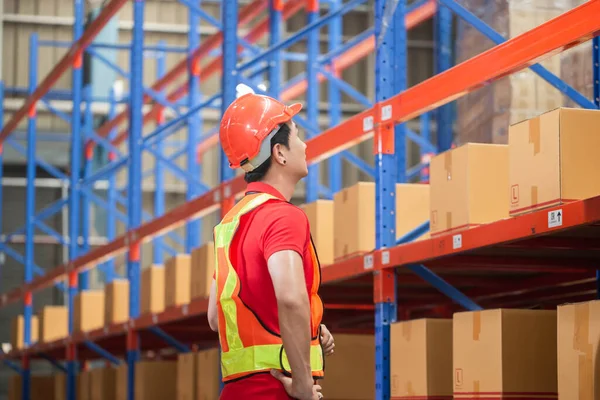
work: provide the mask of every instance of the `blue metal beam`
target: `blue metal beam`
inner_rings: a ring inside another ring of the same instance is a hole
[[[177,340],[165,332],[165,331],[158,327],[154,326],[149,329],[152,333],[160,338],[181,353],[186,353],[190,352],[190,348]]]
[[[91,341],[88,340],[84,342],[84,343],[88,348],[97,354],[104,359],[110,362],[114,365],[117,366],[121,365],[121,361],[116,357],[104,349],[102,347]]]
[[[345,47],[342,43],[343,24],[342,17],[336,17],[331,19],[327,29],[329,37],[328,44],[329,53],[323,57],[319,57],[320,62],[326,63],[330,68],[334,65],[330,61],[333,57],[343,53],[335,53],[338,49]],[[337,126],[341,121],[342,117],[341,106],[342,100],[341,93],[337,85],[331,81],[328,83],[329,109],[329,127]],[[335,154],[329,160],[329,184],[331,196],[338,192],[342,189],[342,178],[343,174],[341,154]],[[364,33],[354,37],[351,41],[353,45],[363,40]],[[332,8],[339,8],[342,0],[330,0],[330,4]],[[346,158],[348,159],[350,152],[346,151]],[[368,29],[371,36],[374,29]],[[371,172],[374,176],[374,167]],[[327,58],[333,53],[337,54]]]
[[[416,264],[408,266],[408,269],[420,277],[428,283],[450,298],[450,299],[459,304],[468,310],[473,311],[481,310],[484,309],[453,286],[439,276],[423,265]]]
[[[44,159],[37,158],[35,154],[34,155],[33,162],[38,166],[42,167],[44,170],[57,179],[64,181],[68,180],[67,176],[63,174],[60,170],[43,160]],[[26,157],[28,157],[28,150],[22,146],[11,137],[9,137],[5,142],[13,147],[17,151]]]
[[[223,37],[222,51],[223,57],[221,83],[222,92],[221,115],[223,115],[228,107],[236,98],[236,89],[241,69],[236,71],[237,60],[238,40],[237,30],[238,22],[238,0],[230,0],[222,3],[221,13]],[[221,147],[220,152],[220,173],[219,178],[220,182],[228,181],[234,177],[235,173],[229,166],[228,160]]]
[[[319,72],[325,76],[328,80],[331,83],[343,91],[348,95],[361,104],[367,108],[373,107],[373,103],[370,100],[351,85],[343,80],[334,76],[331,72],[328,71],[323,68],[319,68]],[[330,101],[330,107],[332,108],[335,106]]]
[[[553,74],[540,64],[536,64],[528,67],[551,85],[566,95],[583,108],[594,109],[598,108],[595,104],[562,80]],[[504,43],[506,39],[484,22],[477,17],[464,7],[452,0],[438,0],[440,4],[444,5],[454,12],[458,16],[473,26],[496,44]],[[450,35],[444,42],[448,42],[452,39]],[[440,7],[439,12],[442,13],[445,7]],[[448,44],[448,49],[450,48]]]
[[[44,359],[50,363],[53,367],[64,373],[68,372],[67,368],[57,361],[45,353],[39,353],[40,357]]]
[[[318,122],[319,112],[318,106],[320,98],[320,84],[318,80],[318,74],[317,60],[319,55],[320,37],[320,28],[316,27],[307,33],[307,61],[306,65],[307,75],[306,110],[307,122],[316,132],[320,131]],[[305,187],[306,203],[311,203],[315,201],[319,198],[319,187],[321,184],[320,169],[320,165],[316,163],[308,166],[308,175],[305,181]],[[307,2],[307,26],[314,26],[319,17],[318,0],[313,0]],[[316,9],[308,9],[314,4]],[[296,118],[297,122],[301,118]],[[339,105],[330,105],[333,107]]]
[[[286,48],[298,42],[308,35],[314,30],[322,27],[329,23],[331,19],[345,14],[365,2],[367,0],[351,0],[339,8],[331,11],[323,17],[316,20],[279,43],[262,52],[254,58],[238,66],[238,71],[243,71],[253,66],[262,61],[266,61],[273,53]]]
[[[420,237],[426,233],[430,230],[430,223],[428,220],[411,231],[407,233],[398,239],[395,243],[398,245],[411,242]]]

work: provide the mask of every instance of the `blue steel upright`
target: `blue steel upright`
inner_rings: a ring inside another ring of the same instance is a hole
[[[81,124],[82,120],[80,106],[82,101],[83,79],[83,51],[80,51],[74,59],[72,73],[72,93],[73,105],[71,119],[71,164],[69,192],[69,260],[72,261],[78,257],[78,242],[80,219],[79,207],[79,181],[81,165],[81,150],[82,146],[81,135]],[[76,400],[76,359],[75,348],[74,344],[68,344],[67,357],[67,400]],[[77,274],[70,274],[69,278],[68,301],[68,322],[69,336],[74,332],[74,298],[77,291]],[[74,41],[79,40],[83,33],[84,25],[84,0],[74,0],[74,18],[73,37]]]
[[[189,7],[189,22],[188,43],[189,49],[188,72],[188,105],[190,109],[201,102],[200,83],[200,58],[193,59],[189,56],[200,46],[200,32],[199,34],[200,19],[197,13]],[[201,172],[200,165],[197,158],[197,148],[202,127],[201,110],[188,117],[187,165],[187,172],[197,181],[201,179]],[[200,244],[201,226],[201,220],[197,218],[187,222],[186,233],[186,253],[189,253]],[[190,201],[199,194],[199,189],[197,183],[188,178],[187,185],[186,200]],[[198,3],[199,8],[201,0],[191,0]]]
[[[269,19],[269,26],[270,30],[269,45],[273,46],[281,40],[282,22],[282,18],[283,0],[270,0]],[[275,52],[272,56],[269,65],[268,73],[269,83],[269,95],[275,98],[279,98],[281,87],[281,56],[280,52]]]
[[[116,209],[117,196],[116,181],[116,174],[114,173],[108,177],[108,185],[107,198],[110,209]],[[107,238],[110,243],[116,236],[116,217],[113,213],[107,212]],[[117,101],[114,86],[109,93],[109,109],[108,116],[109,120],[113,120],[116,116]],[[110,258],[105,265],[105,282],[110,283],[114,279],[115,271],[115,262],[114,258]],[[108,136],[109,141],[111,141],[117,136],[117,129],[115,128],[111,130]],[[108,158],[108,162],[111,163],[117,155],[113,151],[109,149]]]
[[[451,68],[452,66],[452,12],[446,7],[440,4],[437,11],[435,18],[435,74],[439,74]],[[453,106],[451,102],[436,109],[437,129],[437,146],[439,154],[451,148],[453,139]]]
[[[222,79],[221,83],[222,91],[222,115],[227,108],[236,98],[236,87],[238,82],[237,59],[237,54],[238,40],[237,36],[238,14],[238,0],[222,1],[222,15],[223,39],[222,50],[223,58]],[[221,147],[220,152],[220,181],[224,182],[232,179],[235,175],[234,171],[229,167],[229,163]]]
[[[133,4],[133,13],[134,17],[132,45],[130,65],[131,78],[130,85],[129,131],[128,200],[128,231],[138,228],[142,221],[142,150],[143,118],[142,112],[143,102],[143,71],[144,14],[145,0],[135,0]],[[129,314],[131,319],[138,318],[140,311],[140,243],[138,238],[130,237],[127,270],[128,277],[130,284],[130,295]],[[127,400],[135,400],[134,386],[135,382],[135,364],[140,357],[139,339],[138,332],[129,329],[127,341],[128,384],[127,393]]]
[[[406,73],[405,49],[400,48],[407,43],[395,43],[398,37],[403,35],[396,30],[404,29],[405,7],[405,0],[399,0],[393,8],[388,6],[394,3],[384,0],[375,0],[375,38],[376,42],[375,91],[377,102],[385,101],[397,93],[406,78],[400,76]],[[396,203],[395,188],[397,180],[398,161],[395,156],[395,126],[385,118],[391,114],[391,110],[382,108],[377,111],[376,121],[380,121],[375,133],[375,145],[376,225],[376,249],[395,247],[396,240],[395,207]],[[375,276],[375,285],[385,286],[394,293],[385,293],[388,297],[384,299],[375,299],[375,318],[376,400],[388,400],[390,396],[390,324],[396,320],[396,283],[394,279],[390,286],[382,283],[389,275],[381,273]]]
[[[29,112],[27,130],[27,161],[26,208],[25,213],[27,221],[26,226],[25,253],[25,285],[33,280],[34,264],[35,203],[36,155],[36,104],[32,104]],[[28,89],[30,96],[35,90],[37,85],[38,63],[38,34],[33,32],[30,36],[29,85]],[[28,292],[25,297],[24,306],[24,347],[27,348],[31,343],[32,321],[32,293]],[[31,374],[28,355],[23,355],[22,400],[30,400],[30,380]]]
[[[160,217],[165,211],[164,170],[163,161],[157,158],[155,161],[155,174],[154,178],[155,182],[154,203],[154,218]],[[164,239],[162,235],[157,235],[153,240],[153,263],[156,265],[163,265],[163,253]],[[157,58],[157,80],[160,80],[166,73],[166,52],[161,52]],[[156,150],[160,155],[164,155],[165,143],[164,145],[166,139],[157,141],[156,146]],[[157,117],[156,123],[157,127],[164,123],[164,110],[161,110]],[[159,47],[164,43],[160,42]]]
[[[329,106],[329,126],[334,127],[340,124],[341,120],[341,106],[342,100],[340,90],[336,84],[330,81],[328,84]],[[332,195],[338,192],[342,189],[342,176],[343,172],[342,165],[342,155],[336,154],[329,159],[329,187]],[[332,19],[327,29],[329,38],[328,49],[331,52],[342,46],[342,16],[337,16]],[[340,8],[341,0],[330,0],[329,3],[332,9]],[[334,63],[332,61],[329,65],[333,68]],[[331,71],[335,76],[335,71]]]
[[[85,158],[84,162],[83,175],[84,179],[91,175],[91,171],[93,159],[94,148],[89,141],[92,137],[93,124],[92,101],[92,87],[87,85],[84,89],[85,108],[84,117],[84,138],[86,143],[84,152]],[[82,190],[80,194],[82,208],[81,213],[82,220],[81,228],[80,255],[86,254],[89,250],[90,220],[90,200],[86,190]],[[79,285],[80,290],[89,290],[89,271],[85,271],[80,274]],[[87,189],[93,192],[93,184]]]
[[[307,75],[306,110],[308,124],[315,132],[319,131],[318,125],[319,109],[319,84],[317,75],[318,69],[317,65],[319,53],[319,40],[320,28],[310,30],[307,36],[307,61],[306,65]],[[316,201],[319,197],[320,171],[319,164],[315,163],[308,166],[308,175],[305,181],[305,187],[306,203],[310,203]],[[307,15],[307,25],[312,24],[319,19],[319,0],[307,0],[307,5],[306,9]],[[307,130],[306,135],[311,137]]]

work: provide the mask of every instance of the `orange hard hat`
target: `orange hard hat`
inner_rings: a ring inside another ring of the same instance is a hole
[[[248,93],[238,98],[229,105],[222,117],[219,131],[220,143],[232,169],[241,167],[248,172],[260,165],[270,157],[271,150],[270,145],[270,137],[276,133],[280,125],[289,121],[302,110],[302,105],[297,103],[288,106],[273,98],[252,93]]]

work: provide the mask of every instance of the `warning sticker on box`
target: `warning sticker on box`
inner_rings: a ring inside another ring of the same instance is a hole
[[[548,228],[552,228],[562,226],[563,224],[563,214],[562,209],[558,210],[549,211],[548,214]]]

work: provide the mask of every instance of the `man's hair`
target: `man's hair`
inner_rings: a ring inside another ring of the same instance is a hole
[[[280,144],[284,146],[289,149],[289,141],[291,130],[288,124],[282,124],[277,132],[273,136],[270,141],[270,154],[269,158],[259,166],[252,171],[245,174],[244,178],[247,183],[262,181],[264,177],[271,167],[272,161],[271,157],[273,149],[276,144]]]

